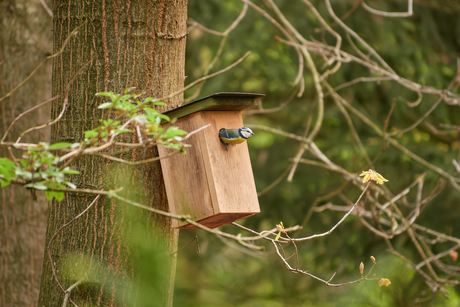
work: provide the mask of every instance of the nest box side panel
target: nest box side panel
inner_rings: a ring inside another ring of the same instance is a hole
[[[191,136],[186,142],[192,146],[186,148],[187,154],[175,154],[172,157],[160,160],[171,214],[190,215],[193,220],[200,220],[213,215],[214,213],[211,196],[208,186],[208,181],[206,177],[206,166],[203,160],[200,144],[205,142],[203,133],[199,132]],[[200,113],[195,113],[177,120],[174,125],[186,131],[193,131],[205,125],[202,120]],[[173,151],[158,145],[160,157],[167,155]],[[179,227],[184,225],[182,221],[174,220],[174,226]]]
[[[201,144],[203,148],[204,160],[207,165],[206,169],[210,170],[207,177],[210,190],[212,194],[212,198],[217,200],[217,204],[214,202],[214,214],[223,213],[227,213],[230,222],[245,217],[250,216],[261,211],[260,210],[247,143],[245,142],[235,146],[229,145],[226,151],[218,136],[218,131],[222,128],[239,128],[244,126],[242,118],[241,111],[202,111],[203,123],[212,125],[201,133],[205,136],[206,142]]]

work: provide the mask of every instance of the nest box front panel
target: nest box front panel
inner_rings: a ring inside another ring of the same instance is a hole
[[[186,155],[178,154],[168,158],[160,159],[168,199],[169,209],[171,213],[181,215],[189,215],[195,220],[200,220],[215,214],[212,203],[211,194],[208,187],[208,183],[205,166],[202,156],[200,143],[205,141],[203,133],[196,133],[186,142],[193,146],[186,148]],[[186,131],[193,131],[203,126],[200,113],[195,113],[183,118],[178,119],[174,125]],[[159,157],[165,157],[173,151],[158,145]],[[174,219],[172,224],[176,227],[184,226],[184,223]]]
[[[187,155],[178,154],[166,159],[161,159],[161,163],[171,212],[180,215],[189,215],[195,220],[209,227],[215,228],[260,212],[257,194],[248,149],[246,142],[233,146],[229,144],[227,152],[218,135],[220,128],[239,128],[243,126],[241,111],[201,111],[178,119],[174,125],[189,132],[209,124],[209,127],[191,136],[187,141],[192,147],[187,148]],[[176,220],[174,225],[181,228],[194,228]],[[166,155],[171,151],[159,146],[160,157]]]
[[[208,182],[210,183],[211,193],[215,192],[215,200],[214,207],[215,213],[250,213],[254,214],[260,212],[257,194],[252,169],[247,142],[236,145],[228,145],[228,152],[220,141],[218,133],[221,128],[240,128],[244,126],[242,118],[241,111],[202,111],[202,116],[204,124],[211,124],[211,126],[203,131],[206,141],[204,150],[203,151],[206,156],[204,161],[209,164],[209,170]]]

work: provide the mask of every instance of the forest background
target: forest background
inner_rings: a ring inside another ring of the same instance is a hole
[[[223,35],[213,35],[201,26],[223,33],[242,12],[244,3],[239,1],[189,0],[188,10],[189,22],[186,56],[186,84],[206,74],[226,67],[251,50],[249,57],[231,70],[207,81],[196,98],[219,92],[247,92],[267,94],[260,102],[265,110],[250,110],[244,116],[245,125],[253,128],[255,134],[248,142],[261,209],[261,213],[238,223],[258,231],[271,229],[282,221],[285,226],[304,225],[298,237],[325,232],[337,223],[362,190],[345,174],[319,162],[317,157],[284,132],[302,136],[318,122],[318,98],[313,75],[305,62],[301,81],[294,85],[299,69],[299,57],[294,47],[275,38],[284,34],[260,13],[250,7],[222,44]],[[443,294],[413,267],[425,260],[410,235],[396,229],[405,226],[371,206],[364,208],[375,215],[366,221],[379,230],[378,215],[390,222],[383,225],[387,238],[369,229],[357,215],[351,215],[330,235],[297,244],[299,258],[302,268],[326,280],[336,272],[335,282],[345,282],[359,278],[359,263],[364,262],[366,269],[372,265],[370,255],[378,259],[373,274],[391,279],[390,287],[378,287],[378,281],[368,281],[333,289],[307,276],[289,273],[268,243],[265,251],[255,251],[243,248],[235,243],[198,230],[184,230],[180,232],[179,249],[198,235],[200,253],[191,244],[179,251],[174,296],[175,306],[459,306],[460,302],[458,261],[453,253],[445,253],[431,278],[446,288]],[[371,167],[366,154],[376,170],[389,180],[385,185],[394,197],[411,185],[410,191],[400,199],[400,206],[409,218],[415,215],[417,224],[454,238],[460,238],[459,192],[448,178],[382,138],[370,124],[336,101],[324,85],[324,118],[313,142],[328,159],[350,173],[357,174]],[[458,93],[458,61],[460,45],[460,4],[453,0],[433,1],[414,1],[412,17],[380,17],[363,8],[360,1],[331,1],[334,12],[381,56],[397,75],[426,87]],[[451,176],[459,176],[458,162],[460,149],[460,105],[423,92],[421,102],[418,93],[393,80],[362,80],[343,88],[337,87],[358,78],[375,78],[381,75],[355,62],[345,63],[327,77],[327,83],[371,122],[408,150]],[[294,28],[306,39],[335,45],[336,37],[325,30],[317,16],[303,1],[285,0],[275,2]],[[460,246],[458,241],[416,230],[416,240],[428,258]],[[311,1],[329,25],[343,37],[341,50],[354,54],[368,55],[364,46],[355,40],[353,46],[343,30],[330,15],[324,1]],[[366,1],[371,7],[388,12],[407,12],[407,1]],[[325,54],[330,57],[332,52],[310,52],[320,75],[336,64],[325,65]],[[35,41],[44,54],[51,53],[51,36]],[[42,90],[49,88],[50,70],[42,69]],[[42,27],[34,30],[51,30],[51,17],[44,13]],[[266,4],[271,1],[252,1],[270,14],[275,15]],[[37,60],[20,69],[30,72],[41,60],[36,53]],[[301,150],[303,158],[293,172],[294,159]],[[39,196],[44,205],[36,212],[46,217],[46,201]],[[236,234],[241,231],[230,225],[221,230]],[[2,101],[2,115],[7,113],[8,104]],[[34,279],[42,266],[37,259]],[[185,97],[193,97],[197,89],[190,89]],[[10,84],[2,84],[2,97],[5,93]],[[222,46],[221,55],[210,65]],[[37,0],[37,10],[44,9]],[[3,295],[8,287],[4,280]],[[149,266],[151,258],[141,265]],[[43,249],[36,258],[43,258]]]

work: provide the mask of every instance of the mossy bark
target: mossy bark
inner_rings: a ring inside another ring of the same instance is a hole
[[[146,92],[145,96],[163,97],[182,88],[184,82],[187,0],[125,1],[54,1],[54,52],[58,51],[73,29],[83,24],[76,36],[72,37],[64,52],[53,60],[53,95],[61,94],[62,98],[52,105],[52,118],[57,117],[64,103],[65,89],[75,75],[68,94],[68,107],[62,120],[52,127],[52,142],[78,142],[84,138],[84,131],[95,128],[101,118],[113,117],[110,111],[96,109],[103,99],[94,95],[99,92],[110,91],[121,93],[126,87],[136,87],[136,93]],[[172,305],[172,299],[175,271],[175,256],[169,256],[177,247],[178,231],[173,229],[169,219],[139,210],[132,211],[131,205],[103,197],[83,216],[61,232],[51,244],[51,252],[57,275],[65,290],[79,279],[84,279],[81,285],[71,292],[70,297],[78,304],[96,306],[117,306],[127,304],[130,298],[129,292],[134,292],[136,285],[127,286],[127,282],[136,280],[140,256],[139,247],[132,244],[139,235],[134,231],[139,224],[146,225],[143,229],[149,242],[158,246],[161,254],[168,255],[163,266],[169,268],[166,276],[162,275],[160,296],[152,304],[161,306]],[[73,163],[72,168],[80,171],[80,175],[73,175],[71,179],[79,188],[102,189],[106,190],[123,187],[125,196],[153,207],[168,211],[168,205],[159,162],[151,163],[134,168],[93,156],[81,158]],[[95,195],[68,193],[61,203],[54,201],[50,204],[46,244],[60,227],[84,210],[94,199]],[[61,306],[65,295],[54,279],[46,251],[40,293],[39,306]],[[67,270],[76,260],[87,259],[85,267],[92,276],[96,266],[104,272],[96,277],[71,273]],[[157,154],[155,148],[130,151],[120,156],[125,159],[134,160],[150,158]],[[166,101],[167,105],[162,111],[177,107],[183,103],[184,98],[180,95]],[[86,279],[91,280],[90,285],[84,283]],[[131,286],[133,291],[124,291]],[[136,136],[131,140],[137,142]]]

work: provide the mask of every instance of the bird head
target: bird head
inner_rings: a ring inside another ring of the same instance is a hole
[[[250,138],[254,134],[251,129],[246,127],[243,127],[238,129],[238,133],[242,138],[246,139]]]

